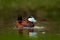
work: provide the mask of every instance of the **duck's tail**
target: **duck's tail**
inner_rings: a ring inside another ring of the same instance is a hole
[[[19,23],[22,23],[22,16],[18,16],[17,21],[18,19]]]

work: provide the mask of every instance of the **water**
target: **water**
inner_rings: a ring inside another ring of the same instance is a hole
[[[37,32],[29,32],[29,37],[37,37]]]

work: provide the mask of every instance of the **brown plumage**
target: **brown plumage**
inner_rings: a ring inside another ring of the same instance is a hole
[[[16,27],[18,28],[20,28],[16,30],[20,33],[23,33],[24,30],[23,27],[34,27],[34,23],[27,20],[23,21],[21,16],[17,18],[19,19],[16,21]],[[31,29],[26,30],[29,32],[33,32],[35,30]],[[19,29],[21,28],[23,29]]]

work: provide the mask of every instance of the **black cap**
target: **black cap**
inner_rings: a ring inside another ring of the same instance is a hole
[[[28,18],[33,18],[33,16],[29,16]]]

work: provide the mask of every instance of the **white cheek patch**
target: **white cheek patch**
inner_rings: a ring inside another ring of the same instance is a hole
[[[32,22],[36,22],[37,21],[33,18],[28,18],[28,21]]]

